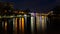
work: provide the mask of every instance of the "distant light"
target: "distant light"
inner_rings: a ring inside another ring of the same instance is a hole
[[[31,13],[30,12],[31,16],[35,16],[35,13]]]
[[[9,17],[13,17],[15,16],[11,16]]]
[[[19,16],[21,16],[20,14]]]
[[[51,14],[53,14],[53,11],[51,11]]]
[[[23,11],[22,13],[24,13]]]
[[[23,14],[25,12],[20,12],[22,11],[18,12]]]
[[[21,17],[21,15],[17,15],[17,17]]]
[[[23,16],[28,16],[26,14]]]
[[[18,13],[18,11],[14,11],[14,13]]]

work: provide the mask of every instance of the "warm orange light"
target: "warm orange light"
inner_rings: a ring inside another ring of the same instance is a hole
[[[22,31],[24,34],[24,18],[22,16]]]
[[[18,12],[24,14],[24,12],[20,12],[22,11]]]

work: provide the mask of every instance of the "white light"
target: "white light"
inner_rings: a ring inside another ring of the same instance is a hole
[[[35,16],[35,13],[31,13],[31,16]]]
[[[31,31],[33,34],[34,30],[34,17],[31,17]]]
[[[23,15],[26,16],[28,15]]]

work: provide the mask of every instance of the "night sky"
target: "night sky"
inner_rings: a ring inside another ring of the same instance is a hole
[[[2,2],[14,2],[14,8],[17,9],[25,9],[29,8],[30,9],[34,9],[35,11],[35,8],[38,8],[38,10],[43,11],[52,9],[53,7],[60,4],[60,0],[0,0]]]

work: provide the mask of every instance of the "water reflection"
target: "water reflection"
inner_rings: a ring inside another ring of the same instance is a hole
[[[24,18],[22,16],[22,25],[21,23],[22,27],[22,33],[24,34]]]
[[[12,28],[12,26],[13,26],[13,31],[12,31],[12,29],[11,30],[12,32],[13,32],[13,34],[26,34],[27,33],[35,34],[36,29],[37,30],[37,34],[39,33],[41,33],[41,32],[44,33],[46,28],[46,23],[47,23],[46,20],[48,18],[46,16],[43,16],[38,14],[36,15],[36,20],[35,20],[35,16],[30,16],[30,17],[27,17],[25,16],[24,18],[22,15],[21,17],[15,17],[15,18],[12,18],[6,21],[4,21],[2,22],[2,28],[4,25],[5,24],[5,30],[7,30],[8,27],[10,28],[11,27]],[[8,26],[8,23],[9,23],[9,26]],[[27,32],[25,33],[26,30]],[[11,21],[10,23],[9,21]],[[13,23],[13,25],[11,23]],[[27,19],[26,19],[27,18]],[[36,21],[36,22],[35,21]],[[36,24],[35,24],[36,23]],[[12,25],[12,26],[11,25]],[[36,28],[35,28],[36,27]]]
[[[7,21],[5,21],[5,30],[7,30]]]
[[[13,18],[13,23],[14,21],[13,26],[13,34],[17,34],[17,18]]]

